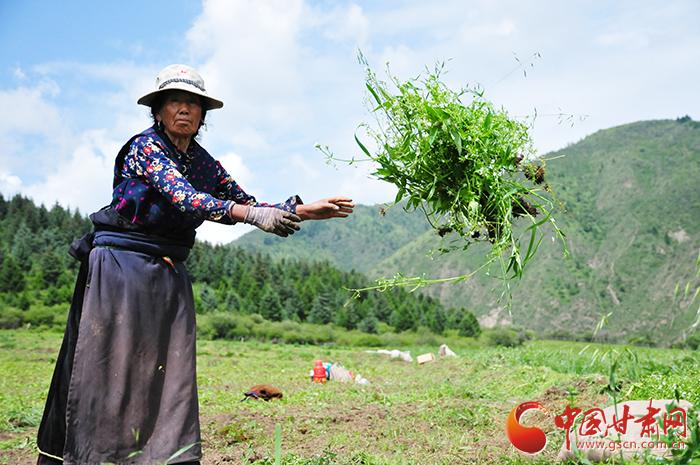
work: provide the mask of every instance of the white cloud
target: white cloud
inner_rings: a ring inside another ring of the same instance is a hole
[[[516,24],[514,20],[510,18],[504,18],[498,23],[494,29],[494,34],[502,36],[508,36],[512,34],[516,29]]]
[[[34,72],[41,76],[51,77],[56,76],[69,76],[83,83],[94,80],[100,82],[104,86],[108,84],[124,90],[148,91],[152,90],[155,79],[155,73],[159,70],[157,65],[121,61],[113,62],[83,63],[72,61],[60,61],[56,60],[40,64],[33,67]]]
[[[209,221],[205,221],[204,224],[197,229],[197,239],[209,242],[215,244],[226,244],[236,239],[246,233],[255,229],[255,227],[241,223],[234,225],[225,225]]]
[[[0,113],[0,137],[7,137],[12,134],[24,136],[26,135],[47,134],[51,135],[58,132],[63,128],[59,109],[49,100],[59,94],[61,88],[52,80],[43,80],[32,86],[21,86],[17,88],[8,90],[0,90],[0,108],[7,110]]]
[[[367,204],[385,203],[394,199],[397,191],[396,187],[387,182],[377,180],[370,175],[371,169],[365,165],[352,170],[344,170],[344,175],[338,189],[339,194],[350,196],[356,202]]]
[[[0,89],[0,108],[4,108],[0,115],[0,163],[4,169],[23,179],[27,176],[37,176],[37,166],[52,168],[63,159],[71,130],[61,107],[55,103],[55,99],[60,93],[59,85],[51,79],[43,78],[33,84],[24,79],[21,86],[11,89]]]
[[[18,80],[22,80],[26,79],[26,75],[22,68],[18,66],[14,67],[12,72],[14,77]]]
[[[252,176],[250,170],[245,165],[241,156],[235,153],[225,153],[224,155],[217,157],[218,160],[226,170],[236,181],[239,185],[244,186],[250,185],[252,181]]]
[[[318,179],[322,175],[318,168],[315,164],[308,161],[302,156],[298,154],[294,154],[291,158],[290,164],[295,168],[296,173],[302,176],[309,181],[313,181]]]
[[[648,37],[638,31],[616,31],[614,32],[609,32],[598,35],[594,39],[596,43],[606,46],[620,46],[618,45],[637,47],[646,47],[650,44]]]
[[[1,181],[3,192],[20,191],[37,202],[49,205],[56,202],[89,213],[109,203],[113,161],[119,148],[131,135],[150,125],[145,108],[138,108],[135,103],[140,88],[146,88],[146,74],[154,74],[126,63],[86,64],[67,62],[51,62],[35,66],[28,72],[21,71],[23,80],[18,88],[0,90],[0,107],[10,110],[0,113],[0,161],[6,173]]]
[[[18,193],[20,193],[22,185],[22,182],[20,178],[9,173],[4,172],[0,171],[0,194],[1,194],[8,198]]]
[[[339,6],[332,10],[327,12],[319,8],[313,8],[314,14],[306,21],[316,27],[319,27],[322,31],[323,36],[334,41],[347,42],[360,47],[367,45],[370,34],[370,26],[368,17],[365,14],[361,6],[351,3],[345,7]]]
[[[223,117],[233,127],[237,126],[249,130],[259,125],[273,125],[280,130],[291,126],[305,116],[302,94],[304,81],[299,70],[303,61],[302,51],[299,46],[298,37],[305,9],[303,2],[297,1],[262,2],[248,1],[231,2],[221,1],[204,1],[203,11],[187,34],[188,49],[194,61],[202,64],[200,68],[206,80],[208,92],[221,98],[226,105]]]
[[[218,141],[220,145],[229,144],[239,147],[252,152],[270,150],[270,145],[266,140],[261,132],[255,128],[248,126],[240,128],[234,127],[230,132],[225,121],[221,124],[216,123],[217,114],[213,114],[213,116],[206,116],[209,120],[214,119],[214,123],[208,125],[206,137]]]
[[[483,41],[490,40],[497,38],[506,38],[512,35],[516,30],[516,25],[515,21],[509,18],[504,18],[494,22],[482,24],[464,23],[460,28],[458,32],[458,38],[460,42],[473,46],[478,44]]]
[[[48,174],[43,180],[26,186],[24,190],[35,202],[50,205],[57,202],[63,206],[80,209],[84,213],[90,213],[111,202],[112,170],[115,156],[120,146],[120,142],[107,136],[105,130],[90,130],[77,137],[75,147],[69,159],[56,170]]]

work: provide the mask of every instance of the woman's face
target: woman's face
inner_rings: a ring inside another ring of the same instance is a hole
[[[177,90],[170,90],[165,95],[163,104],[160,110],[156,115],[156,119],[162,123],[166,132],[171,135],[177,137],[191,137],[195,135],[199,128],[202,116],[201,99],[196,95],[185,91]]]

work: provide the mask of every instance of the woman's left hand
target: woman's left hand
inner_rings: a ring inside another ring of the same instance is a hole
[[[346,217],[353,212],[354,205],[351,198],[344,197],[331,197],[333,198],[322,199],[310,204],[298,205],[296,209],[296,214],[304,220],[319,220],[333,218]]]

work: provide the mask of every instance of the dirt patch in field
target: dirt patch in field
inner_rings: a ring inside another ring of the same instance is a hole
[[[310,410],[308,406],[284,406],[274,411],[246,408],[234,413],[213,416],[202,420],[204,451],[203,465],[218,465],[234,463],[250,463],[272,453],[271,447],[276,423],[282,425],[282,443],[283,453],[293,453],[303,457],[314,457],[329,449],[340,456],[351,455],[361,450],[376,450],[377,443],[391,443],[396,449],[421,447],[431,454],[440,453],[435,448],[435,440],[432,435],[430,422],[424,419],[430,407],[420,403],[387,406],[382,404],[369,404],[361,407],[350,405],[332,405]],[[396,425],[410,425],[410,436],[398,430]],[[420,437],[426,437],[424,444],[420,444]]]
[[[549,388],[543,393],[542,397],[537,400],[547,407],[554,407],[563,409],[571,399],[576,406],[582,406],[586,407],[591,406],[601,407],[608,403],[608,396],[602,392],[607,384],[607,379],[602,376],[596,375],[579,379],[567,385],[556,385]]]
[[[11,449],[0,450],[0,464],[15,465],[36,465],[37,453],[33,445],[33,442],[36,435],[36,429],[19,432],[16,433],[6,432],[0,433],[0,444],[8,444],[12,443],[14,447]]]

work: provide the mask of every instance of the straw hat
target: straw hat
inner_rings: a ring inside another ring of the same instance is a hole
[[[158,94],[168,90],[183,90],[200,96],[202,100],[202,105],[205,110],[218,109],[223,107],[223,102],[209,96],[205,90],[204,81],[199,73],[193,68],[189,66],[180,64],[173,64],[166,67],[159,72],[156,78],[156,90],[145,95],[140,98],[137,103],[150,107]]]

